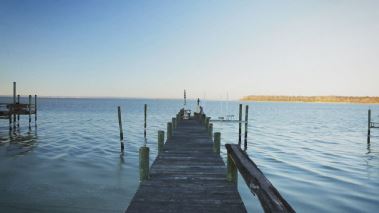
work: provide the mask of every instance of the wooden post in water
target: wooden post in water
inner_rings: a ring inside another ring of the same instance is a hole
[[[214,138],[213,151],[218,155],[220,154],[220,150],[221,138],[221,133],[219,132],[215,132],[214,134]]]
[[[248,126],[248,110],[249,106],[248,105],[244,106],[246,107],[245,110],[245,128],[244,143],[244,150],[247,150],[247,142]]]
[[[211,138],[212,141],[213,133],[213,125],[214,124],[210,123],[208,129],[208,133]]]
[[[164,131],[160,130],[158,132],[158,154],[162,153],[164,144]]]
[[[147,104],[144,104],[144,134],[145,144],[146,142],[146,136],[147,122]]]
[[[170,139],[172,136],[172,124],[173,123],[169,122],[167,124],[167,139]]]
[[[176,118],[173,117],[172,120],[172,124],[174,130],[176,127]]]
[[[29,95],[29,102],[28,107],[29,111],[28,109],[29,113],[29,130],[31,127],[31,111],[32,101],[32,97],[33,96]]]
[[[369,109],[368,112],[368,129],[367,142],[370,143],[370,135],[371,121],[371,109]]]
[[[209,127],[210,117],[206,117],[205,124],[207,131]]]
[[[12,110],[12,106],[10,104],[9,109],[9,115],[8,113],[9,121],[9,130],[12,130],[12,112],[11,114]]]
[[[143,146],[139,148],[139,167],[140,177],[140,181],[147,180],[149,177],[149,147]]]
[[[17,113],[17,125],[19,128],[20,124],[20,115],[21,114]],[[17,95],[17,103],[20,104],[20,95]]]
[[[124,150],[123,134],[122,124],[121,115],[121,109],[119,105],[118,108],[118,118],[119,126],[120,136],[120,140],[121,152],[125,151]]]
[[[15,111],[17,110],[16,105],[16,82],[13,82],[13,111],[12,109],[13,115],[13,126],[15,129],[16,125],[16,115]]]
[[[237,184],[238,176],[238,171],[236,166],[231,156],[230,156],[231,154],[229,150],[227,152],[227,180],[233,183]]]
[[[239,104],[239,137],[238,144],[241,148],[241,136],[242,132],[241,127],[242,129],[242,122],[241,124],[242,120],[242,104]]]
[[[37,95],[35,95],[35,127],[37,127]]]

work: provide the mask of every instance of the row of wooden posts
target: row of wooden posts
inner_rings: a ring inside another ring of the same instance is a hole
[[[370,143],[371,135],[371,129],[374,128],[379,128],[379,123],[377,122],[372,122],[371,111],[371,109],[369,109],[368,112],[368,127],[367,142]]]
[[[13,104],[9,104],[9,129],[12,130],[12,125],[15,130],[16,126],[16,118],[17,120],[17,127],[21,126],[20,125],[20,115],[25,114],[29,116],[29,128],[31,128],[31,123],[32,119],[31,116],[32,114],[36,115],[34,117],[35,127],[37,127],[37,95],[34,95],[34,105],[32,102],[32,95],[29,95],[28,100],[28,104],[21,104],[20,100],[20,96],[18,93],[16,101],[16,95],[17,94],[16,89],[16,82],[13,82]],[[12,119],[13,121],[13,126],[12,123]],[[34,111],[32,110],[34,107]],[[25,110],[27,111],[22,111]],[[13,115],[13,120],[12,118]]]

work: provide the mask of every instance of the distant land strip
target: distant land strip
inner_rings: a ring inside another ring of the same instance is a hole
[[[246,96],[241,99],[243,101],[247,101],[268,102],[308,102],[329,103],[366,103],[364,104],[375,103],[375,104],[379,103],[379,97],[375,97],[365,96],[366,97],[358,96],[270,96],[252,95],[248,95],[250,96]]]

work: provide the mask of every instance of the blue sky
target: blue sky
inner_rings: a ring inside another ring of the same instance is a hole
[[[44,96],[60,96],[182,98],[183,89],[187,89],[189,98],[225,99],[227,92],[232,100],[247,95],[339,95],[379,96],[379,1],[353,0],[336,0],[218,1],[203,0],[185,1],[155,1],[56,0],[34,1],[0,0],[0,95],[12,94],[12,81],[17,81],[19,94],[38,94]]]

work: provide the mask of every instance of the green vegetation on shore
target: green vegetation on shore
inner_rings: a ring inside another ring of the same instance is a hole
[[[379,97],[371,97],[365,96],[367,97],[353,96],[265,96],[255,95],[252,95],[244,97],[240,100],[244,101],[248,101],[269,102],[312,102],[333,103],[379,103]]]

